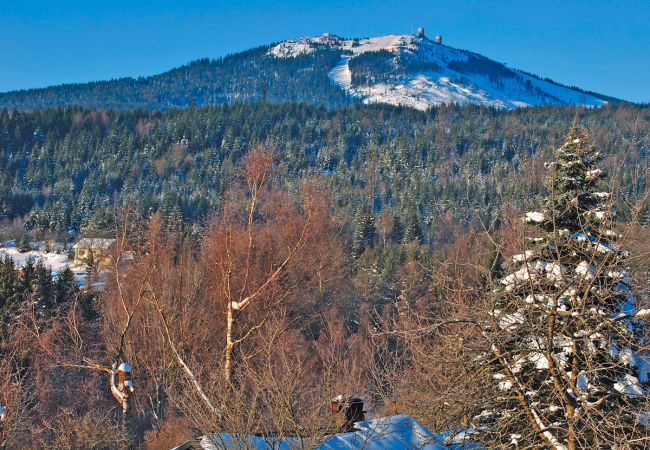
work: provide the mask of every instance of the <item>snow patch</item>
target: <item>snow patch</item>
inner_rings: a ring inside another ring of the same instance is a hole
[[[594,197],[601,199],[607,199],[611,197],[611,194],[607,192],[595,192],[591,194]]]
[[[545,218],[545,217],[544,213],[535,211],[531,212],[527,212],[524,220],[528,223],[539,223],[544,222]]]
[[[601,169],[597,168],[596,169],[592,169],[587,171],[586,174],[587,179],[590,180],[598,178],[602,176],[603,175],[603,171]]]
[[[350,90],[352,83],[352,74],[348,65],[351,56],[344,56],[337,64],[328,74],[329,79],[335,84],[341,88],[345,90]]]
[[[549,364],[548,360],[544,354],[537,352],[532,352],[528,357],[529,361],[535,365],[536,369],[541,370],[545,370],[549,368]]]
[[[563,279],[564,274],[566,274],[567,270],[565,266],[561,264],[552,262],[546,264],[545,270],[547,274],[547,278],[555,281],[559,281]]]
[[[498,387],[501,390],[509,390],[511,389],[513,385],[511,381],[507,380],[499,382]]]
[[[594,266],[589,263],[585,261],[581,261],[576,268],[575,271],[576,274],[581,276],[585,279],[589,280],[594,277],[597,270]]]
[[[43,250],[33,250],[22,253],[14,246],[0,247],[0,258],[11,257],[14,263],[17,268],[24,267],[29,259],[35,264],[42,262],[44,266],[52,271],[52,276],[56,279],[65,268],[69,267],[73,272],[80,285],[84,285],[86,278],[86,267],[74,265],[73,261],[69,260],[66,253],[46,252]]]
[[[530,259],[534,254],[532,251],[528,250],[523,253],[513,255],[510,259],[514,262],[522,262]]]
[[[515,328],[520,324],[524,324],[525,318],[522,312],[517,312],[510,314],[505,314],[499,318],[499,327],[504,330],[507,330]]]
[[[614,384],[614,389],[618,391],[625,394],[635,396],[640,396],[644,394],[644,390],[641,385],[638,378],[630,374],[626,374],[622,379]]]

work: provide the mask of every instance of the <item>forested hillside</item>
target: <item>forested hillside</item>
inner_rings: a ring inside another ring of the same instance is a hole
[[[477,104],[505,109],[539,105],[578,105],[597,106],[622,100],[570,86],[565,86],[548,79],[512,68],[473,52],[434,42],[423,35],[389,35],[358,39],[345,39],[330,33],[256,48],[218,59],[201,59],[158,75],[63,85],[0,93],[0,107],[25,111],[60,106],[125,110],[140,108],[156,111],[191,106],[215,105],[262,101],[273,103],[297,102],[336,108],[362,103],[378,103],[412,107],[423,110],[442,104]]]
[[[440,106],[424,112],[402,107],[367,105],[333,109],[305,104],[260,102],[155,111],[113,111],[72,107],[28,112],[0,111],[0,191],[2,258],[0,271],[0,404],[7,413],[0,434],[10,448],[170,448],[203,433],[223,432],[319,439],[348,429],[331,411],[327,399],[361,395],[372,417],[409,414],[445,440],[450,429],[481,429],[481,433],[460,433],[457,442],[478,441],[497,447],[511,443],[545,447],[554,441],[580,442],[574,448],[593,448],[592,443],[647,439],[647,329],[639,324],[650,312],[647,282],[650,271],[647,191],[650,107],[609,104],[601,108],[536,107],[507,111],[477,106]],[[54,270],[26,255],[56,257],[79,236],[114,237],[107,257],[85,259],[71,269]],[[520,218],[527,209],[529,219],[548,232],[535,238]],[[130,368],[134,379],[115,385],[117,366]],[[579,405],[551,393],[580,391]],[[572,372],[565,371],[567,347],[575,347]]]
[[[88,83],[71,84],[42,88],[0,93],[0,107],[16,108],[22,110],[33,110],[54,106],[77,105],[89,108],[123,109],[142,108],[160,110],[197,105],[258,101],[264,99],[270,102],[299,102],[328,105],[334,107],[348,105],[353,102],[345,93],[329,82],[327,72],[339,59],[337,52],[324,50],[317,54],[282,60],[266,57],[267,47],[260,47],[237,54],[216,59],[201,59],[161,74],[149,77],[129,78]]]
[[[597,138],[606,157],[606,167],[621,171],[615,180],[623,194],[634,196],[646,188],[647,142],[639,138],[650,131],[650,108],[625,105],[588,109],[542,107],[505,112],[479,107],[439,107],[426,112],[387,106],[357,107],[332,111],[306,105],[256,103],[185,109],[158,113],[144,111],[118,112],[72,108],[27,113],[4,111],[0,113],[0,215],[5,220],[23,218],[28,229],[59,233],[110,229],[113,205],[131,204],[144,217],[159,210],[166,220],[182,219],[187,223],[199,224],[222,203],[222,193],[228,188],[244,154],[257,143],[273,147],[279,180],[291,190],[312,175],[331,186],[337,209],[344,215],[362,220],[389,216],[395,218],[395,239],[409,241],[415,238],[431,243],[443,238],[442,219],[466,224],[478,217],[489,225],[503,206],[521,208],[541,189],[540,167],[549,150],[576,119]]]
[[[402,418],[407,413],[434,433],[430,448],[465,448],[466,443],[484,443],[486,449],[521,445],[540,448],[597,448],[602,443],[648,442],[647,328],[642,321],[649,316],[650,232],[638,213],[647,204],[646,171],[647,109],[625,107],[588,111],[542,109],[505,114],[488,110],[444,108],[425,115],[391,107],[330,113],[308,107],[250,107],[110,115],[96,111],[49,111],[35,116],[15,115],[14,134],[34,139],[28,116],[59,134],[48,157],[29,147],[31,158],[44,164],[33,170],[72,171],[66,178],[71,194],[28,214],[28,224],[64,209],[81,211],[83,197],[73,192],[76,174],[102,179],[113,173],[111,197],[103,182],[93,185],[93,194],[116,213],[90,214],[88,232],[104,231],[116,237],[103,263],[87,262],[87,284],[80,291],[69,268],[56,280],[42,262],[17,267],[13,259],[5,256],[0,267],[0,405],[5,416],[0,433],[8,448],[123,448],[168,449],[207,434],[216,448],[232,449],[228,435],[320,443],[350,431],[353,424],[335,407],[360,394],[371,417]],[[226,150],[214,146],[214,161],[201,154],[212,131],[237,118],[246,140],[229,140]],[[115,156],[118,140],[163,147],[150,157],[148,174],[126,153]],[[573,128],[565,136],[559,131],[575,118],[588,125],[603,145],[601,154],[592,137]],[[93,150],[87,168],[70,158],[60,163],[57,152]],[[177,189],[191,201],[167,207],[157,203]],[[203,195],[210,201],[191,204],[193,192],[207,184]],[[490,214],[499,217],[486,224],[487,232],[474,218]],[[57,194],[39,186],[39,201]],[[143,194],[140,176],[155,187]],[[322,148],[338,149],[325,159],[315,142]],[[22,240],[17,252],[28,252],[29,240]],[[287,117],[297,117],[309,126],[300,128]],[[471,164],[485,154],[485,166]],[[353,129],[357,142],[344,134]],[[391,448],[422,448],[397,444]]]

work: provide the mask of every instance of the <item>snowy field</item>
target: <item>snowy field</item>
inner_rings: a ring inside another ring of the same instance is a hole
[[[68,259],[68,255],[67,251],[59,243],[58,248],[59,252],[45,252],[43,243],[33,243],[32,246],[36,249],[23,253],[20,252],[12,240],[3,244],[0,248],[0,258],[4,259],[7,255],[12,258],[16,267],[23,267],[30,258],[31,258],[35,265],[38,261],[42,261],[44,265],[52,270],[53,278],[57,279],[59,275],[68,265],[79,281],[80,286],[85,283],[86,270],[85,266],[74,265],[73,261]]]

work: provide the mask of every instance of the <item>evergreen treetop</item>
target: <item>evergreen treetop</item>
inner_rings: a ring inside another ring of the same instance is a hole
[[[605,173],[595,166],[601,155],[580,131],[572,130],[558,151],[556,160],[548,165],[548,191],[543,212],[534,211],[526,213],[525,222],[536,225],[543,231],[540,236],[528,239],[525,251],[510,258],[509,265],[510,273],[492,286],[493,308],[483,333],[491,345],[491,376],[497,393],[476,418],[485,431],[485,440],[496,445],[544,446],[557,449],[592,448],[622,444],[632,439],[647,438],[650,431],[644,424],[644,405],[648,401],[650,362],[643,348],[642,323],[647,311],[637,309],[630,278],[624,267],[627,252],[616,243],[618,236],[614,231],[611,193],[598,190]]]

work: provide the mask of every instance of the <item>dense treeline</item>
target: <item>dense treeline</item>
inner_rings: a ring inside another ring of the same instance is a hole
[[[395,56],[391,51],[384,50],[363,53],[351,59],[348,64],[351,72],[352,86],[359,86],[369,85],[380,82],[385,82],[396,81],[396,75],[400,75],[406,73],[399,64],[399,58]]]
[[[33,303],[41,316],[47,310],[63,305],[77,298],[79,291],[78,283],[71,269],[66,268],[54,277],[50,268],[46,267],[41,260],[35,263],[29,258],[23,267],[17,267],[11,257],[7,256],[0,260],[0,340],[4,334],[5,320],[6,316],[17,310],[21,304]],[[90,298],[85,298],[86,303]]]
[[[311,55],[303,55],[295,58],[277,59],[267,55],[269,47],[265,46],[217,59],[200,59],[183,66],[155,76],[63,85],[43,88],[0,93],[0,107],[13,107],[23,110],[32,110],[61,105],[78,105],[88,108],[132,109],[137,107],[157,110],[198,105],[259,101],[282,102],[292,101],[313,104],[325,104],[331,107],[348,106],[354,101],[327,79],[327,72],[338,62],[339,54],[332,50],[322,50]]]
[[[0,217],[7,219],[24,218],[27,228],[58,233],[109,229],[114,204],[130,203],[144,216],[159,210],[166,220],[182,219],[187,223],[199,223],[218,207],[242,156],[257,142],[273,146],[280,182],[293,191],[303,177],[316,175],[325,179],[333,189],[337,209],[355,221],[358,244],[380,238],[373,231],[382,225],[384,239],[397,242],[417,239],[430,243],[445,239],[444,221],[467,223],[478,217],[489,226],[502,206],[521,207],[541,189],[540,169],[550,147],[575,119],[589,129],[606,155],[605,168],[621,167],[616,179],[622,194],[634,196],[646,188],[647,142],[639,137],[647,135],[650,127],[650,108],[623,104],[588,110],[546,107],[505,112],[479,107],[444,106],[425,112],[386,106],[360,107],[333,111],[305,105],[259,103],[183,109],[159,114],[145,111],[117,112],[71,108],[28,113],[0,111]]]

